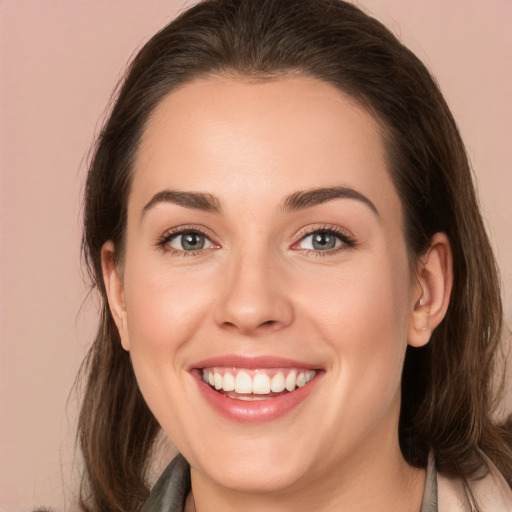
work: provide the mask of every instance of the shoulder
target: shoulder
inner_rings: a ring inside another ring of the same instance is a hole
[[[469,484],[471,490],[482,512],[512,512],[512,491],[501,474],[490,460],[487,457],[486,460],[489,470],[485,477],[479,479],[471,480]],[[469,503],[462,481],[458,479],[449,478],[438,473],[437,477],[438,495],[438,508],[439,512],[471,512],[472,509]]]

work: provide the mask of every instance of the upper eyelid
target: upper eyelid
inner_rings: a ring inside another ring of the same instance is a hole
[[[341,238],[343,242],[351,241],[354,245],[356,240],[352,233],[347,229],[337,225],[325,224],[318,224],[320,225],[307,226],[299,230],[294,236],[294,241],[291,243],[290,248],[295,246],[307,237],[319,232],[329,232],[333,233]],[[223,245],[219,241],[217,236],[212,233],[211,230],[204,226],[190,224],[192,225],[183,225],[168,229],[156,240],[156,245],[164,245],[177,236],[188,233],[194,232],[202,234],[210,240],[214,245],[219,246]]]
[[[202,226],[192,225],[181,225],[167,230],[157,239],[162,240],[166,238],[170,238],[176,236],[187,233],[199,233],[205,236],[213,241],[215,237],[210,230]]]
[[[158,249],[167,253],[181,254],[186,255],[198,254],[210,250],[220,248],[220,244],[216,241],[215,237],[211,236],[208,229],[194,225],[187,226],[187,224],[169,229],[156,239],[154,246]],[[171,247],[169,244],[177,237],[187,233],[198,233],[206,237],[212,245],[212,247],[198,249],[195,251],[188,251]]]
[[[357,241],[350,231],[339,226],[335,225],[321,225],[323,226],[308,227],[304,228],[304,230],[299,231],[296,241],[291,244],[290,249],[300,252],[312,253],[326,256],[330,254],[332,255],[346,249],[355,247],[357,245]],[[298,247],[300,243],[310,236],[318,232],[331,233],[339,238],[341,242],[341,246],[334,248],[322,251],[314,249],[304,248]]]
[[[348,229],[335,225],[327,225],[323,224],[325,225],[311,226],[300,229],[296,235],[297,241],[296,243],[306,237],[318,232],[331,232],[342,237],[352,240],[356,240],[354,236]]]

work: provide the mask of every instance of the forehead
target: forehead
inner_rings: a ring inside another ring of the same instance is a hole
[[[223,198],[244,197],[251,200],[275,200],[301,189],[323,186],[350,186],[372,196],[372,201],[399,211],[399,200],[388,173],[385,148],[378,124],[363,106],[331,85],[313,78],[298,76],[258,82],[226,77],[211,77],[194,81],[167,95],[151,115],[144,131],[135,162],[131,201],[139,203],[138,208],[159,190],[168,188],[208,192]]]

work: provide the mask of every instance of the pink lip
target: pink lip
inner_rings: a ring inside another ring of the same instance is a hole
[[[284,358],[262,356],[258,357],[244,357],[232,355],[224,357],[216,357],[201,361],[193,365],[190,369],[202,395],[210,406],[218,413],[230,420],[242,423],[261,423],[271,421],[283,416],[294,409],[302,403],[316,387],[324,372],[312,365]],[[301,369],[313,369],[317,370],[315,377],[305,385],[291,392],[269,399],[253,401],[243,401],[227,397],[213,389],[202,380],[200,370],[204,368],[215,367],[233,367],[250,369],[267,368],[282,368],[291,367]]]
[[[206,359],[190,365],[190,369],[200,369],[212,367],[230,367],[252,369],[275,368],[295,368],[311,370],[317,370],[318,366],[286,358],[270,356],[259,356],[251,357],[235,355],[227,355]]]

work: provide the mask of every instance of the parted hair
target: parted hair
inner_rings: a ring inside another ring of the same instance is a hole
[[[93,148],[85,190],[83,252],[89,275],[102,301],[98,332],[82,367],[83,399],[79,418],[78,439],[85,463],[80,496],[80,509],[89,512],[136,512],[149,494],[146,478],[159,426],[140,393],[128,353],[124,351],[107,302],[101,267],[101,248],[108,240],[114,243],[116,263],[122,263],[128,202],[134,158],[149,116],[168,93],[197,78],[218,75],[270,80],[292,73],[324,80],[361,103],[379,123],[386,149],[388,170],[403,205],[405,238],[412,263],[428,249],[433,234],[444,231],[449,238],[453,255],[454,287],[446,316],[424,348],[408,347],[403,372],[399,437],[403,456],[412,465],[425,467],[430,449],[434,452],[439,472],[468,480],[485,465],[482,452],[488,456],[512,485],[512,437],[506,427],[492,420],[497,397],[495,370],[503,324],[498,271],[480,213],[467,155],[455,122],[434,78],[418,58],[378,21],[350,3],[339,0],[207,0],[194,5],[152,37],[135,56],[116,92],[109,115]]]

